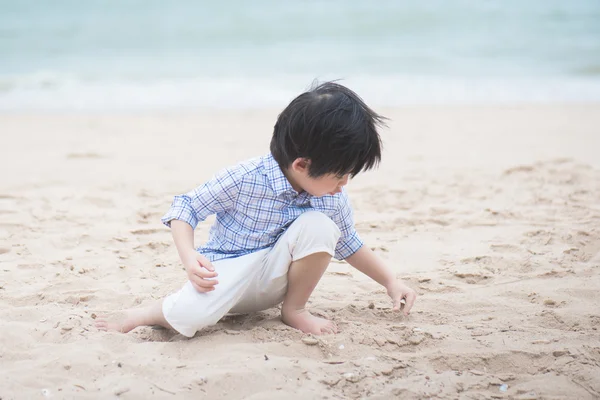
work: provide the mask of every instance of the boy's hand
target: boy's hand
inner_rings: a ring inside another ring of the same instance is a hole
[[[208,259],[194,250],[192,250],[182,257],[182,261],[185,267],[189,279],[195,289],[199,292],[204,293],[213,291],[218,282],[215,278],[218,276],[213,266]]]
[[[394,280],[391,285],[387,288],[387,292],[393,302],[393,310],[396,311],[403,309],[404,315],[408,316],[417,296],[416,292],[412,289],[399,280]],[[406,300],[404,306],[402,307],[402,299]]]

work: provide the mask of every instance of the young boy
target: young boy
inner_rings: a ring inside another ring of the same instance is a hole
[[[383,124],[384,118],[373,111],[352,91],[336,83],[325,83],[295,98],[278,117],[270,145],[270,154],[244,162],[221,172],[203,185],[184,195],[176,196],[170,209],[161,221],[171,228],[175,244],[189,279],[182,289],[148,308],[127,310],[118,321],[97,320],[98,328],[126,332],[143,325],[161,325],[190,337],[203,328],[216,323],[227,313],[245,313],[267,309],[282,303],[281,314],[283,322],[306,333],[319,334],[337,333],[337,326],[331,321],[311,315],[305,306],[333,256],[342,259],[386,288],[396,311],[405,301],[404,314],[408,315],[416,299],[416,292],[394,277],[394,273],[360,239],[354,227],[352,210],[344,187],[352,176],[377,166],[381,157],[381,143],[377,128]],[[211,214],[217,214],[208,242],[196,250],[194,246],[194,228]]]

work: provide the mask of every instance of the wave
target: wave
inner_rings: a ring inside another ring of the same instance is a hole
[[[362,75],[349,77],[294,75],[256,76],[206,76],[175,79],[146,78],[142,79],[100,79],[78,75],[46,72],[0,78],[0,110],[6,111],[23,110],[123,110],[208,108],[213,109],[245,109],[280,108],[286,105],[291,99],[311,85],[315,78],[322,80],[342,78],[341,83],[353,89],[374,106],[394,106],[426,104],[476,104],[594,102],[600,101],[600,80],[597,76],[577,77],[547,77],[529,78],[499,77],[493,78],[384,75]]]

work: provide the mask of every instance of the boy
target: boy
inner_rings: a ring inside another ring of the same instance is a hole
[[[417,297],[415,291],[396,279],[393,273],[368,247],[364,246],[353,225],[352,210],[344,188],[350,177],[377,166],[381,158],[381,143],[377,128],[383,124],[384,118],[373,111],[352,91],[336,83],[324,83],[294,99],[278,117],[270,145],[270,154],[226,169],[201,186],[185,195],[176,196],[170,209],[162,220],[171,230],[178,253],[190,279],[180,291],[147,308],[127,310],[118,321],[97,320],[99,329],[127,332],[141,325],[159,325],[173,329],[189,338],[202,328],[217,323],[226,313],[245,313],[267,309],[282,303],[281,314],[283,322],[306,333],[319,334],[337,333],[337,326],[331,321],[311,315],[305,306],[333,256],[347,262],[385,287],[392,300],[394,310],[399,310],[405,301],[404,314],[408,315]],[[194,250],[194,227],[211,214],[217,214],[208,243]]]

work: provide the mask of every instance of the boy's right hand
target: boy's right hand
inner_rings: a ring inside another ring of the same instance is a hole
[[[194,288],[199,292],[204,293],[213,291],[218,283],[218,280],[215,279],[218,275],[210,261],[205,257],[197,252],[196,250],[192,250],[182,257],[182,261],[184,265],[189,279]]]

